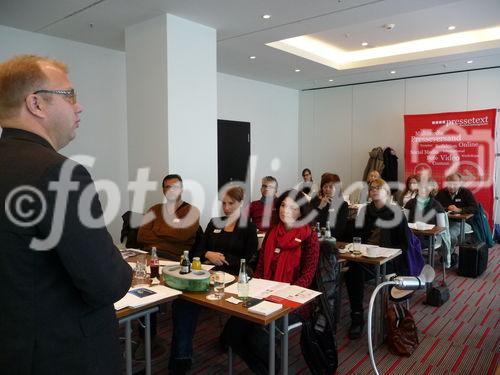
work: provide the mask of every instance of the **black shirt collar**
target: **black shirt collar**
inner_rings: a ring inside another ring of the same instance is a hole
[[[3,128],[2,130],[1,139],[12,138],[30,141],[52,149],[54,149],[52,145],[48,141],[42,137],[34,133],[25,130],[14,128]]]

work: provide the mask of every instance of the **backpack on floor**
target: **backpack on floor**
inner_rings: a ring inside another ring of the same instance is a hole
[[[300,341],[303,356],[310,370],[313,375],[329,375],[334,374],[338,366],[338,358],[336,342],[336,332],[338,295],[339,281],[339,270],[337,260],[332,245],[325,242],[320,245],[320,254],[317,271],[311,288],[323,293],[317,299],[312,302],[312,317],[303,323]]]

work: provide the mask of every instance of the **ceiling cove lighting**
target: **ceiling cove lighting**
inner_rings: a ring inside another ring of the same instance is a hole
[[[409,41],[395,44],[365,49],[367,48],[351,51],[347,51],[309,35],[305,35],[273,42],[267,44],[268,46],[308,59],[331,67],[340,70],[413,60],[419,58],[427,58],[447,55],[457,53],[471,52],[487,48],[500,48],[500,26],[490,28],[474,30]]]

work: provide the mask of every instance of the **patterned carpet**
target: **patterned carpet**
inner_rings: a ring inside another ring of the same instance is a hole
[[[447,283],[450,289],[451,297],[449,301],[439,308],[423,305],[424,293],[420,291],[412,297],[411,310],[415,318],[419,331],[420,345],[410,358],[400,357],[390,354],[384,344],[375,353],[379,373],[387,375],[453,374],[476,375],[500,373],[500,287],[500,244],[490,249],[488,268],[482,276],[476,279],[459,277],[454,269],[447,273]],[[218,338],[227,317],[205,309],[201,314],[194,342],[194,364],[190,374],[227,374],[227,354],[219,347]],[[373,374],[367,350],[366,336],[361,340],[350,341],[347,336],[349,321],[349,306],[344,288],[340,322],[337,339],[339,360],[338,375],[365,374]],[[171,331],[170,320],[170,307],[166,306],[165,311],[160,315],[159,326],[159,335],[164,341],[167,351],[157,351],[153,364],[153,374],[158,375],[168,375],[167,364]],[[299,343],[300,329],[290,335],[289,365],[289,374],[306,374],[310,373],[302,357]],[[239,358],[235,356],[234,365],[234,374],[250,374],[249,370]],[[135,373],[142,373],[143,362],[137,361],[134,368]],[[437,280],[441,280],[441,272],[437,270]],[[368,300],[372,287],[367,287],[371,290],[365,295]]]

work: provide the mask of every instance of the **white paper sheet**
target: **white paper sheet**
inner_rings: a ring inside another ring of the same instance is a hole
[[[136,308],[162,299],[182,294],[182,292],[165,286],[159,285],[148,287],[135,287],[130,289],[125,296],[114,304],[115,310],[119,310],[128,307]],[[138,291],[136,290],[143,289],[147,291],[154,292],[154,294],[148,295],[141,298],[131,292]]]
[[[283,283],[269,280],[252,278],[249,283],[249,297],[255,298],[262,299],[270,295],[275,294],[276,291],[289,285],[288,283]],[[235,283],[225,288],[225,292],[236,294],[238,293],[237,287],[237,283]]]

